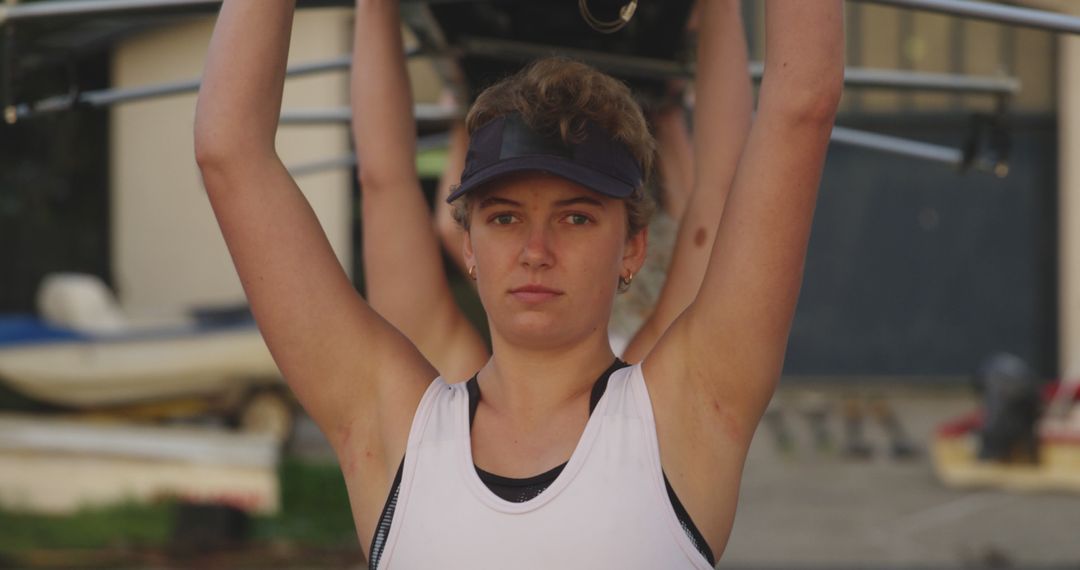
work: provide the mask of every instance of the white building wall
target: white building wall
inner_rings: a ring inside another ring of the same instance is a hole
[[[1080,384],[1080,35],[1058,34],[1058,66],[1057,70],[1059,143],[1058,172],[1058,264],[1059,374],[1062,379]],[[1023,3],[1035,8],[1055,11],[1080,17],[1080,2],[1073,0],[1027,0]]]
[[[1080,381],[1080,36],[1062,35],[1059,40],[1059,245],[1059,368],[1063,378]],[[1074,6],[1073,12],[1080,16],[1080,6]]]
[[[193,155],[193,123],[196,95],[190,94],[121,105],[113,108],[110,128],[111,162],[112,268],[121,304],[127,312],[139,314],[171,314],[195,307],[245,303],[243,292],[205,194]],[[213,25],[212,17],[151,31],[118,44],[112,59],[112,86],[129,87],[200,77]],[[302,177],[297,180],[318,216],[341,263],[348,270],[352,264],[350,195],[351,175],[347,168]],[[295,20],[290,63],[314,61],[347,54],[351,43],[351,10],[299,10]],[[278,150],[287,166],[349,154],[348,128],[344,124],[312,127],[286,126],[279,129]],[[337,72],[287,80],[283,110],[338,107],[347,104],[348,82],[346,73]]]

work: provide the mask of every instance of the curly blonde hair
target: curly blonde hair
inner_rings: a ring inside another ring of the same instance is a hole
[[[531,130],[542,133],[558,133],[565,144],[579,143],[583,139],[585,122],[591,122],[607,131],[614,139],[624,144],[641,166],[644,181],[650,180],[656,149],[655,140],[650,132],[642,111],[626,85],[586,64],[561,57],[551,57],[536,61],[517,73],[487,88],[477,98],[465,119],[469,136],[493,119],[515,113],[519,114]],[[626,205],[628,237],[632,237],[647,226],[655,208],[655,203],[643,183],[629,196],[623,199]],[[475,195],[471,191],[454,201],[453,217],[467,232],[470,228],[470,214]]]

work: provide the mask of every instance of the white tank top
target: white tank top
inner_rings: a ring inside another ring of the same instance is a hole
[[[393,521],[379,563],[378,569],[598,569],[712,569],[682,528],[665,489],[651,404],[639,364],[612,372],[607,389],[588,421],[576,449],[562,472],[542,494],[524,503],[507,502],[488,489],[477,474],[472,457],[468,395],[465,383],[448,385],[440,378],[435,380],[423,396],[412,422]]]

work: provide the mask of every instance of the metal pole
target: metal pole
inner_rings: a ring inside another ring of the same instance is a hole
[[[831,142],[856,146],[873,150],[877,150],[897,155],[946,164],[958,168],[964,167],[964,154],[961,150],[945,146],[836,126],[832,130]],[[1007,172],[999,165],[981,159],[976,161],[971,165],[977,169],[994,173],[1000,176]]]
[[[833,130],[831,140],[833,142],[852,145],[930,161],[939,162],[959,167],[963,160],[963,154],[961,150],[948,147],[885,135],[836,126]]]
[[[927,161],[936,162],[959,168],[964,166],[963,152],[959,149],[896,137],[836,126],[833,130],[831,138],[832,143],[849,145]],[[306,163],[289,167],[289,171],[295,176],[301,176],[339,168],[353,167],[357,164],[353,155]],[[448,145],[448,135],[443,133],[418,138],[417,152],[442,147]],[[980,170],[994,172],[995,165],[980,159],[973,166]]]
[[[322,109],[294,109],[283,112],[280,121],[280,125],[309,125],[348,124],[351,120],[351,111],[349,107],[335,107]],[[415,104],[414,109],[414,118],[419,123],[444,123],[464,118],[463,109],[435,104]]]
[[[969,76],[935,73],[849,67],[845,71],[845,84],[849,87],[961,92],[978,94],[1011,95],[1020,91],[1020,80],[1011,77]],[[68,110],[76,106],[99,107],[198,91],[201,84],[200,78],[148,86],[96,90],[79,93],[76,98],[66,95],[52,97],[30,104],[26,103],[8,106],[6,112],[8,122],[27,119],[39,114]],[[665,60],[588,51],[561,49],[559,53],[581,59],[607,71],[633,77],[649,78],[692,77],[695,71],[692,65]],[[467,54],[512,61],[526,61],[556,52],[551,46],[499,40],[470,39],[463,42],[460,47]],[[349,69],[352,57],[344,55],[332,59],[288,67],[287,76],[296,76]],[[754,61],[748,70],[755,80],[760,80],[764,72],[762,63]],[[419,49],[412,49],[406,55],[410,57],[425,53]],[[447,71],[446,77],[458,75]]]
[[[123,11],[164,9],[182,7],[196,7],[220,4],[221,0],[65,0],[0,7],[0,24],[11,21],[41,19],[45,19],[63,16],[81,16],[95,14],[104,14]]]
[[[848,67],[845,72],[845,83],[848,87],[867,88],[883,88],[932,91],[949,91],[997,95],[1012,95],[1020,90],[1020,80],[1007,77],[971,76]],[[34,103],[9,106],[7,112],[9,122],[27,119],[42,114],[69,110],[77,106],[101,107],[198,91],[202,81],[198,78],[181,81],[145,86],[96,90],[79,93],[75,98],[69,95],[61,95],[47,98]],[[348,69],[351,64],[350,56],[342,56],[334,59],[289,67],[286,76],[296,76]],[[754,78],[760,80],[763,72],[762,65],[756,62],[751,64],[750,71]],[[659,68],[660,59],[640,69],[655,70]],[[618,64],[625,70],[634,64],[629,60],[642,58],[625,58],[629,61]],[[692,77],[692,68],[685,75],[680,72],[679,77]],[[422,52],[415,50],[406,55],[413,56]],[[645,77],[654,77],[643,71]]]
[[[9,21],[46,19],[60,17],[87,16],[131,12],[163,10],[185,8],[204,8],[215,9],[223,0],[52,0],[52,1],[10,6],[0,6],[0,25]],[[350,7],[354,5],[354,0],[300,0],[299,8],[318,7]],[[408,3],[444,3],[478,0],[401,0]]]
[[[968,0],[859,0],[907,8],[930,11],[1058,32],[1071,33],[1080,33],[1080,18],[1046,11]],[[189,7],[204,7],[218,5],[222,0],[57,0],[53,1],[11,6],[0,6],[0,22],[49,18],[63,16],[81,16],[129,11],[154,10]],[[314,0],[305,4],[316,6],[348,6],[352,4],[351,0]],[[411,3],[423,0],[406,0]],[[438,0],[442,2],[454,0]]]
[[[465,38],[456,46],[464,54],[506,61],[523,62],[555,54],[563,55],[586,62],[602,70],[617,75],[644,79],[693,78],[696,69],[692,64],[660,59],[607,53],[504,40]],[[981,94],[1011,95],[1020,91],[1020,80],[1009,77],[975,76],[852,67],[846,67],[845,72],[845,86],[849,87],[961,92]],[[760,81],[764,74],[764,65],[760,62],[751,62],[749,72],[754,79]]]
[[[69,110],[76,106],[102,107],[118,104],[181,94],[197,92],[201,85],[201,79],[186,80],[155,85],[97,90],[79,93],[76,98],[66,95],[50,97],[31,104],[21,104],[11,107],[11,116],[16,120],[22,120],[41,114]],[[290,66],[286,72],[287,76],[293,77],[347,69],[351,66],[351,56],[346,55],[327,60]],[[406,53],[407,58],[420,54],[419,50],[411,50]]]
[[[17,107],[19,120],[38,114],[67,110],[77,105],[87,105],[93,107],[103,107],[115,104],[195,92],[201,87],[201,78],[181,81],[147,86],[98,90],[80,93],[75,100],[66,95],[51,97],[30,105],[22,104]],[[286,76],[299,76],[341,69],[348,69],[351,64],[351,60],[347,55],[336,59],[288,67]]]
[[[1019,79],[1010,77],[976,76],[896,70],[849,67],[845,69],[845,86],[851,87],[878,88],[975,93],[999,95],[1010,95],[1018,93],[1021,87]]]
[[[935,12],[951,15],[984,20],[1023,27],[1030,27],[1059,33],[1080,34],[1080,17],[1033,9],[986,2],[978,2],[967,0],[859,0],[903,8]]]

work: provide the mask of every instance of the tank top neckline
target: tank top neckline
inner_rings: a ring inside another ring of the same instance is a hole
[[[554,468],[561,470],[552,483],[538,496],[523,502],[512,502],[500,497],[487,487],[477,472],[472,452],[471,435],[471,420],[474,410],[468,397],[462,398],[455,411],[456,416],[455,421],[459,431],[455,438],[458,445],[459,467],[467,488],[482,503],[496,511],[511,514],[520,514],[538,509],[555,499],[572,481],[582,466],[596,438],[603,412],[606,406],[608,390],[605,389],[593,409],[587,421],[584,429],[568,461]],[[617,359],[600,378],[610,377],[611,368],[617,369],[626,366],[621,360]],[[478,383],[475,375],[466,385],[466,397],[471,384],[478,391]]]
[[[517,478],[507,477],[486,471],[478,466],[474,467],[486,487],[500,497],[513,502],[523,502],[532,498],[546,490],[566,466],[566,461],[546,471],[527,477]],[[592,386],[588,412],[591,417],[599,400],[606,390],[611,374],[617,370],[630,365],[616,357],[610,366],[597,378]],[[481,397],[477,376],[475,375],[467,381],[467,392],[469,400],[469,418],[471,430]],[[508,494],[518,497],[509,499]]]

